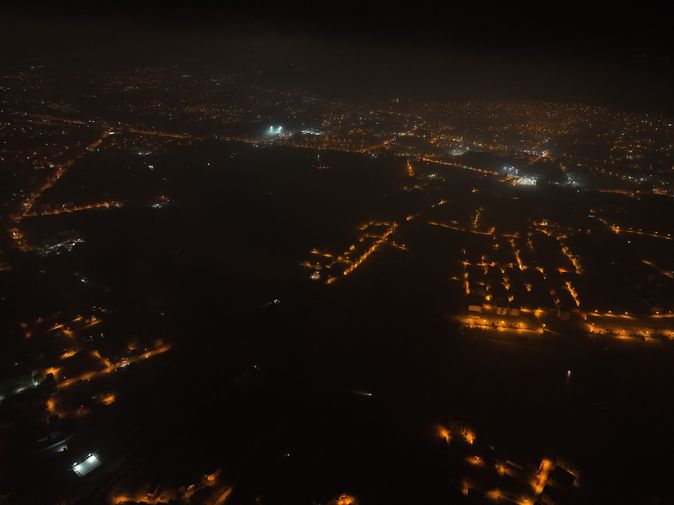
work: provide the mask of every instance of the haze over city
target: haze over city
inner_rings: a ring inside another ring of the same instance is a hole
[[[0,455],[0,503],[15,504],[520,504],[674,503],[671,474],[674,367],[674,62],[665,9],[653,4],[558,9],[545,14],[529,6],[445,5],[261,5],[239,8],[210,4],[119,3],[103,7],[74,2],[53,6],[13,5],[0,17]]]

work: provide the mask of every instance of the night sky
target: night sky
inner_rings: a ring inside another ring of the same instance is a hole
[[[324,93],[362,101],[399,96],[420,99],[526,99],[597,103],[625,109],[663,112],[674,111],[674,62],[667,16],[657,3],[642,2],[632,5],[603,2],[591,5],[576,3],[501,3],[498,7],[486,2],[435,4],[427,2],[399,5],[395,3],[338,3],[256,2],[237,8],[218,2],[112,2],[104,5],[80,2],[63,2],[48,6],[30,2],[8,8],[3,14],[2,47],[4,66],[50,62],[66,69],[93,69],[164,64],[213,64],[238,68],[259,64],[275,84],[287,82]]]

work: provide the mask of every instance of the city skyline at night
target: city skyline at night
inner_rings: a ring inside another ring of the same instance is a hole
[[[523,505],[671,503],[670,469],[674,343],[674,69],[662,10],[649,5],[549,12],[518,6],[365,5],[230,7],[214,4],[115,4],[102,11],[76,2],[58,7],[14,6],[5,12],[0,80],[0,323],[0,504],[250,504],[509,503]]]

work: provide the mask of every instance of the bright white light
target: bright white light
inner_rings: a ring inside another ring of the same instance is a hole
[[[78,476],[82,477],[86,475],[102,464],[102,463],[96,454],[93,453],[88,455],[86,459],[78,463],[73,464],[73,470]]]
[[[519,177],[515,177],[515,184],[519,185],[528,186],[535,186],[537,183],[537,179],[534,177],[523,176]]]

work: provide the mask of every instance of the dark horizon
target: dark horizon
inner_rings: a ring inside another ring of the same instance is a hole
[[[45,64],[69,71],[151,65],[207,65],[236,70],[257,64],[276,79],[346,99],[365,101],[400,96],[414,100],[507,100],[530,99],[598,104],[625,110],[674,113],[674,52],[666,16],[655,16],[648,3],[633,7],[622,5],[609,10],[607,6],[584,7],[571,5],[547,13],[526,5],[495,8],[489,5],[461,6],[449,4],[442,7],[420,4],[406,10],[383,4],[329,6],[260,4],[250,7],[223,7],[214,2],[201,4],[117,3],[101,9],[84,3],[72,2],[57,6],[9,8],[4,15],[3,46],[5,66],[16,69],[29,64]]]

